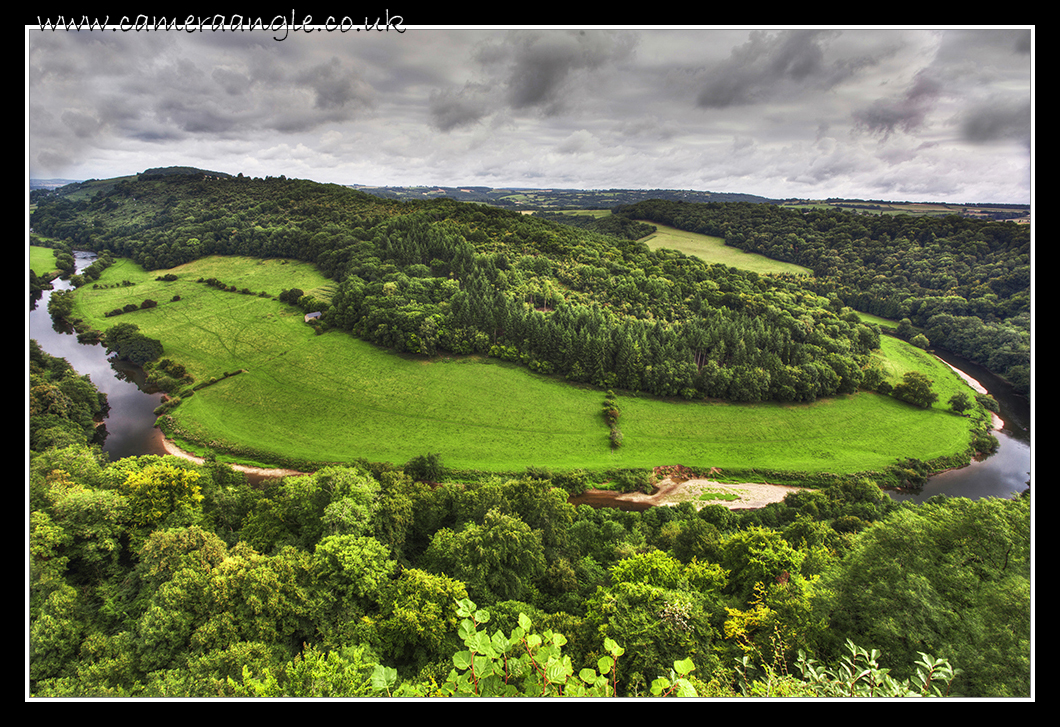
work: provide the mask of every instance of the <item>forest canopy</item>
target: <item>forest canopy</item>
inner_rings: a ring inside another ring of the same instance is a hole
[[[1010,381],[1021,394],[1030,393],[1031,226],[950,216],[938,218],[903,215],[858,215],[834,209],[787,209],[767,204],[715,203],[694,204],[655,200],[615,208],[616,216],[662,223],[686,230],[724,238],[728,245],[811,268],[816,275],[806,284],[819,294],[861,311],[895,320],[908,319],[924,331],[931,343],[971,359]]]

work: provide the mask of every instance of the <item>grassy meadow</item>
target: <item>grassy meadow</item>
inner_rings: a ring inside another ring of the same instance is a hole
[[[42,277],[51,275],[57,272],[57,268],[55,264],[55,249],[36,246],[29,246],[29,268],[34,271],[37,275]]]
[[[395,355],[337,331],[317,335],[298,310],[256,293],[277,294],[293,286],[326,298],[331,282],[303,263],[241,258],[209,258],[167,271],[146,272],[130,262],[121,260],[105,272],[98,288],[84,287],[78,294],[78,314],[100,330],[121,322],[135,322],[144,334],[163,341],[166,357],[183,363],[199,383],[219,379],[188,398],[170,412],[190,443],[236,452],[240,461],[264,464],[291,458],[321,462],[347,462],[358,458],[402,463],[419,454],[436,451],[450,468],[519,472],[531,465],[556,469],[632,467],[678,464],[695,467],[792,469],[806,471],[851,472],[880,468],[904,456],[926,460],[962,450],[967,445],[970,421],[944,411],[944,401],[964,383],[940,362],[902,342],[885,337],[881,360],[895,381],[911,366],[928,370],[943,403],[924,411],[887,397],[864,393],[800,405],[668,401],[618,392],[625,446],[612,453],[601,411],[603,392],[533,373],[519,366],[480,357],[442,357],[431,360]],[[105,319],[105,312],[148,297],[159,306]],[[194,281],[211,277],[253,292],[249,295],[222,291]],[[173,283],[154,280],[164,272],[179,276]]]
[[[771,259],[754,253],[745,252],[736,248],[726,246],[722,238],[681,230],[654,222],[650,222],[657,228],[657,232],[640,240],[645,243],[653,250],[664,248],[677,250],[687,255],[694,256],[711,263],[718,263],[763,274],[776,273],[786,273],[800,275],[811,275],[812,271],[799,265]]]

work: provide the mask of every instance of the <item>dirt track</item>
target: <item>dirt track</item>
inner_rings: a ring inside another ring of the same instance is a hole
[[[234,464],[230,466],[238,471],[253,475],[258,475],[264,477],[282,477],[305,474],[296,470],[286,469],[270,469]],[[180,457],[200,464],[204,463],[204,459],[189,453],[181,449],[169,439],[162,437],[163,446],[167,454]]]

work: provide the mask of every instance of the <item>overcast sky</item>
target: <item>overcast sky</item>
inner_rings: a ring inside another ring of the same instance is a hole
[[[1032,34],[1031,29],[551,29],[457,29],[404,26],[405,32],[308,32],[288,29],[282,41],[270,32],[27,31],[27,160],[29,177],[81,179],[120,176],[159,166],[186,165],[253,176],[281,175],[343,184],[516,186],[542,188],[658,188],[750,193],[771,197],[842,197],[924,201],[1029,203],[1031,194]]]

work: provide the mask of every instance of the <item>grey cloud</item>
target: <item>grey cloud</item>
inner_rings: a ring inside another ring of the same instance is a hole
[[[872,134],[881,135],[885,138],[899,130],[911,132],[923,125],[928,114],[943,92],[941,84],[927,73],[923,71],[916,75],[913,82],[906,92],[899,97],[877,100],[868,107],[854,111],[853,116],[856,125]]]
[[[849,75],[869,60],[863,58],[857,63],[846,62],[834,64],[826,62],[825,49],[829,41],[837,35],[837,31],[819,30],[794,30],[772,34],[761,30],[751,31],[748,42],[735,48],[728,60],[710,69],[697,97],[697,105],[706,108],[721,108],[752,103],[772,98],[787,88],[810,86],[828,88]]]
[[[489,88],[485,85],[468,83],[459,91],[446,90],[432,92],[429,101],[429,108],[433,125],[441,131],[450,131],[456,128],[476,124],[492,112]]]
[[[96,136],[102,125],[100,120],[94,116],[75,110],[66,110],[61,116],[61,120],[64,125],[71,130],[76,137],[84,139]]]
[[[317,65],[297,75],[295,79],[296,83],[308,85],[315,93],[315,104],[318,109],[331,110],[342,108],[367,107],[372,104],[372,92],[370,86],[364,82],[356,72],[348,68],[344,68],[338,58],[332,57],[328,62]]]
[[[961,122],[962,139],[977,143],[1007,140],[1021,141],[1030,146],[1031,118],[1030,106],[1026,99],[1013,100],[999,98],[979,106],[966,113]]]
[[[226,94],[234,96],[239,95],[249,90],[251,81],[245,74],[225,68],[218,67],[213,70],[210,77],[224,90]]]
[[[480,43],[472,56],[487,79],[458,91],[440,90],[431,95],[432,121],[437,127],[446,130],[473,123],[505,106],[518,110],[535,109],[549,116],[562,113],[584,88],[584,82],[592,74],[631,57],[636,45],[636,35],[621,31],[575,30],[566,31],[517,30],[506,34],[501,41]]]

